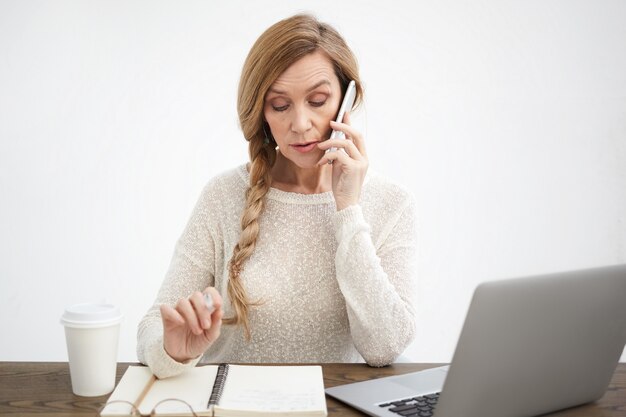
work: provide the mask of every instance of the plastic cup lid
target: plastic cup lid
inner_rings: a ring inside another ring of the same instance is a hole
[[[110,304],[88,303],[83,303],[67,307],[61,319],[61,324],[70,327],[80,327],[84,328],[93,327],[101,327],[113,325],[118,323],[122,320],[122,315],[119,308]]]

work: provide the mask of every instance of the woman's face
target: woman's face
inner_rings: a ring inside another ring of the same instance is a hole
[[[318,51],[305,56],[288,67],[271,86],[265,97],[264,115],[282,155],[301,168],[313,168],[323,155],[323,151],[318,148],[317,143],[328,139],[331,133],[330,122],[336,116],[341,98],[341,88],[332,63],[326,55]]]

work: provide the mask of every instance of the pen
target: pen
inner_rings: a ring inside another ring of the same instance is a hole
[[[203,294],[204,296],[205,304],[210,312],[213,312],[214,308],[214,306],[212,298],[210,294],[209,293],[205,293]]]

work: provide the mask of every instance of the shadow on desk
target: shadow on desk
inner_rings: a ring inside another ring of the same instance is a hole
[[[106,402],[109,395],[89,398],[72,395],[68,362],[0,362],[0,416],[28,417],[55,416],[94,416],[97,410]],[[324,384],[326,388],[364,380],[408,373],[438,366],[440,364],[422,364],[396,363],[382,368],[373,368],[363,364],[323,364]],[[597,402],[547,415],[553,417],[626,417],[626,363],[618,365],[606,394]],[[329,397],[326,397],[329,416],[363,416],[359,412]],[[119,363],[117,371],[117,382],[121,377],[130,363]]]

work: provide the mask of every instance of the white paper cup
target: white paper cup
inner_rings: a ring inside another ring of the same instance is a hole
[[[88,397],[105,395],[111,392],[115,385],[117,362],[117,354],[120,324],[122,317],[119,308],[109,304],[96,304],[86,303],[72,306],[66,309],[61,319],[61,323],[65,328],[66,339],[72,388],[74,394]]]

